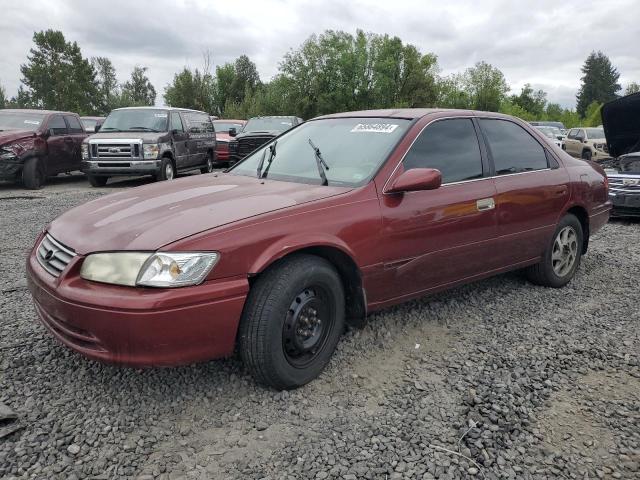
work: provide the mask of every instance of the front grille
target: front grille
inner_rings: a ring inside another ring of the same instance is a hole
[[[128,143],[123,142],[119,143],[112,143],[108,141],[103,143],[91,143],[90,154],[92,159],[97,160],[112,160],[137,159],[141,157],[141,147],[139,142],[128,141]]]
[[[633,194],[635,193],[640,194],[640,175],[636,176],[622,177],[609,177],[609,192],[616,194]]]
[[[58,277],[66,267],[76,254],[71,248],[67,247],[55,240],[52,236],[47,233],[38,246],[36,254],[39,264],[53,276]]]
[[[271,136],[261,136],[259,137],[252,137],[242,138],[238,140],[237,154],[242,157],[246,156],[264,144],[268,142],[274,138]]]

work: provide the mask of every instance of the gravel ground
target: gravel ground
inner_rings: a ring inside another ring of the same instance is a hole
[[[328,369],[316,381],[294,392],[275,392],[255,385],[236,358],[180,368],[135,370],[91,362],[58,345],[37,321],[24,280],[24,257],[41,227],[67,209],[110,190],[89,189],[81,178],[59,178],[53,186],[35,193],[0,185],[0,332],[0,401],[17,412],[20,429],[0,440],[0,478],[159,478],[163,479],[254,478],[285,479],[514,478],[640,478],[640,298],[638,286],[640,267],[640,222],[611,222],[594,239],[574,282],[560,291],[536,287],[514,272],[372,315],[365,329],[347,331]],[[118,187],[137,185],[138,181],[124,181]]]

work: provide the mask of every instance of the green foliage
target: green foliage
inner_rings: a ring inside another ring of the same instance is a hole
[[[602,104],[596,101],[594,101],[588,106],[585,117],[583,121],[583,126],[588,127],[595,127],[602,124],[601,112]]]
[[[512,95],[510,99],[511,103],[517,105],[530,114],[533,118],[539,118],[543,116],[545,112],[546,98],[546,94],[543,90],[534,91],[530,84],[526,83],[522,89],[520,95]]]
[[[592,52],[587,58],[582,68],[583,75],[582,79],[582,84],[577,96],[577,112],[584,118],[587,114],[587,108],[593,102],[605,103],[617,98],[617,93],[622,87],[617,83],[620,76],[616,68],[614,68],[609,59],[605,54],[600,52]]]
[[[207,73],[202,73],[196,68],[194,72],[185,67],[182,72],[175,75],[172,83],[166,86],[164,96],[166,104],[170,106],[194,109],[210,113],[215,111],[214,100],[214,80],[211,74]]]
[[[546,107],[546,116],[547,120],[554,121],[560,121],[564,111],[560,105],[556,103],[549,103]]]
[[[629,95],[631,94],[640,92],[640,85],[636,82],[631,82],[627,87],[625,91],[625,95]]]
[[[120,95],[118,81],[117,83],[116,71],[110,59],[103,57],[92,57],[91,64],[95,71],[99,97],[98,98],[98,109],[99,113],[106,115],[115,107]]]
[[[3,86],[0,83],[0,109],[5,108],[8,102],[8,100],[6,96],[6,92]]]
[[[26,62],[20,68],[23,77],[22,82],[26,88],[22,92],[22,97],[17,100],[39,108],[72,111],[84,114],[95,113],[99,107],[98,85],[95,76],[95,71],[89,61],[83,58],[76,42],[71,43],[66,41],[61,31],[48,30],[34,33],[33,39],[35,46],[31,49]]]
[[[559,121],[561,121],[566,128],[572,128],[577,127],[582,125],[582,119],[578,113],[575,110],[565,109],[562,114]]]
[[[465,73],[463,79],[464,88],[470,98],[470,105],[472,109],[486,111],[498,111],[509,89],[503,74],[500,70],[485,62],[478,62],[475,66],[468,69]]]
[[[538,120],[539,118],[535,115],[524,108],[519,104],[515,102],[511,99],[502,102],[499,112],[514,116],[526,121]]]
[[[156,91],[146,75],[147,67],[135,66],[132,72],[130,80],[126,82],[122,85],[120,95],[116,102],[118,107],[129,106],[151,106],[155,105]]]

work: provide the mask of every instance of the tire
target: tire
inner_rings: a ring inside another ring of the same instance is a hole
[[[46,179],[43,162],[38,157],[33,157],[26,160],[22,170],[22,182],[25,188],[35,190],[41,189],[45,183]]]
[[[592,152],[589,150],[585,149],[582,153],[581,158],[585,160],[590,161],[592,158]]]
[[[569,283],[574,276],[581,260],[584,238],[581,222],[573,214],[567,214],[560,221],[544,254],[541,262],[528,268],[527,275],[530,281],[536,284],[548,287],[559,288]]]
[[[276,264],[260,275],[251,288],[240,323],[238,347],[243,363],[258,382],[279,390],[300,387],[317,377],[329,362],[344,329],[345,305],[344,291],[340,277],[335,268],[328,261],[312,255],[295,254]]]
[[[91,186],[94,187],[103,187],[105,186],[107,182],[109,177],[105,176],[100,176],[88,175],[88,179]]]
[[[163,157],[159,173],[156,176],[156,181],[172,180],[176,177],[175,167],[173,163],[171,158],[167,157]]]
[[[215,155],[212,151],[207,154],[207,161],[206,166],[200,169],[200,173],[204,174],[213,172],[214,168],[215,159]]]

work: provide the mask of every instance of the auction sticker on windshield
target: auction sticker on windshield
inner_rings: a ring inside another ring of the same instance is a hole
[[[364,124],[360,123],[353,127],[351,132],[362,133],[385,133],[389,134],[393,132],[399,125],[396,124],[380,123]]]
[[[24,122],[25,124],[40,125],[40,121],[32,120],[24,120]]]

